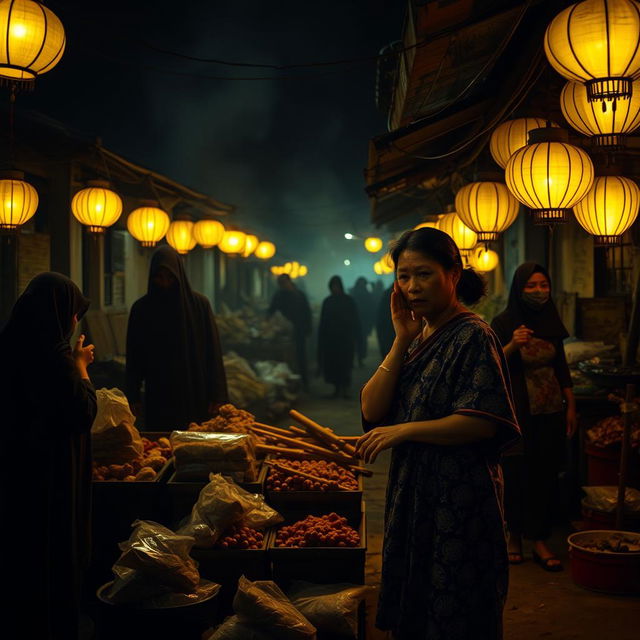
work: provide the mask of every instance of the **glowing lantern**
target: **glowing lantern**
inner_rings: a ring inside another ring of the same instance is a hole
[[[547,121],[541,118],[531,117],[527,118],[520,118],[506,121],[499,125],[492,133],[490,141],[490,151],[493,158],[500,167],[505,168],[508,161],[513,153],[528,144],[528,134],[533,129],[545,127]],[[557,127],[556,123],[550,123],[552,127]]]
[[[229,230],[225,232],[225,233],[219,245],[220,250],[231,255],[236,255],[241,254],[244,250],[246,239],[246,235],[243,231]]]
[[[72,213],[79,222],[87,227],[90,233],[103,233],[104,229],[114,224],[120,216],[122,211],[122,201],[118,194],[111,190],[108,183],[101,181],[91,181],[88,187],[76,193],[73,198],[71,204]]]
[[[161,209],[155,206],[143,206],[132,211],[127,218],[127,228],[129,232],[136,240],[140,241],[143,247],[153,247],[164,237],[169,229],[170,223],[170,219],[167,213]]]
[[[530,134],[530,144],[515,152],[509,160],[505,172],[507,186],[517,199],[532,210],[534,223],[539,224],[552,224],[565,222],[569,212],[586,194],[593,184],[594,172],[592,161],[583,150],[567,143],[567,132],[561,129],[546,128],[533,130]]]
[[[245,241],[245,246],[242,254],[245,258],[250,256],[256,249],[259,243],[258,237],[254,235],[247,235]]]
[[[301,265],[299,269],[299,275],[302,277],[306,277],[304,276],[308,275],[308,267],[305,265]]]
[[[633,223],[637,217],[640,204],[640,190],[634,181],[624,177],[616,176],[604,176],[595,178],[593,186],[584,198],[574,208],[574,213],[579,223],[587,232],[595,237],[595,246],[605,246],[619,243],[621,236]]]
[[[423,222],[415,226],[413,230],[417,230],[423,228],[433,228],[437,229],[438,227],[438,222],[440,221],[426,221],[428,222]]]
[[[36,77],[50,71],[60,60],[64,52],[66,40],[63,25],[56,15],[41,3],[30,0],[3,0],[0,4],[0,77],[19,82],[33,82]]]
[[[297,279],[300,275],[300,265],[297,261],[293,261],[291,264],[291,268],[289,272],[289,276],[293,279]]]
[[[550,63],[561,76],[585,84],[589,101],[609,99],[628,99],[632,92],[632,80],[640,76],[640,5],[633,0],[584,0],[565,9],[554,18],[547,28],[544,39],[544,50]]]
[[[605,100],[606,110],[602,109],[600,103],[588,102],[587,91],[583,84],[569,81],[561,92],[560,103],[563,114],[569,124],[575,129],[581,133],[592,138],[596,145],[600,146],[615,147],[620,146],[626,134],[640,127],[640,81],[633,81],[633,94],[629,100],[621,101],[614,110],[611,100]]]
[[[444,215],[439,221],[439,229],[450,236],[458,247],[462,256],[468,256],[477,243],[478,238],[476,232],[469,228],[460,218],[457,213],[453,212]]]
[[[495,251],[482,247],[478,247],[472,254],[470,260],[471,266],[475,268],[477,271],[488,272],[496,268],[499,263],[499,256]]]
[[[292,270],[293,264],[290,262],[286,262],[283,266],[283,273],[290,274]]]
[[[205,249],[211,248],[219,244],[222,239],[225,232],[225,229],[223,224],[216,220],[207,219],[205,220],[200,220],[195,223],[193,229],[193,234],[196,241]]]
[[[6,172],[0,180],[0,229],[7,230],[15,230],[29,220],[36,212],[39,200],[36,189],[24,180],[24,174],[20,172]]]
[[[381,258],[379,262],[382,267],[383,273],[388,274],[395,272],[395,266],[391,255],[388,253]]]
[[[364,245],[366,250],[372,253],[376,253],[376,252],[380,251],[383,246],[383,240],[377,237],[369,237],[365,239]]]
[[[261,259],[269,259],[273,257],[276,253],[276,249],[275,245],[271,242],[265,241],[261,241],[258,245],[255,250],[254,255]]]
[[[493,241],[514,222],[518,214],[520,205],[504,184],[497,182],[475,182],[464,186],[456,193],[455,204],[456,213],[465,225],[477,233],[477,240],[481,242]]]
[[[168,244],[181,254],[186,254],[196,246],[196,240],[193,233],[194,223],[188,220],[177,220],[170,223],[166,238]]]
[[[270,270],[273,275],[280,275],[280,269],[282,268],[275,265],[274,265],[272,266],[271,266]]]

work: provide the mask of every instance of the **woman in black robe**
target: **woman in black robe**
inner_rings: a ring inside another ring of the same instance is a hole
[[[533,540],[532,556],[546,571],[558,571],[563,568],[546,543],[551,533],[553,497],[557,489],[557,476],[565,450],[565,436],[572,437],[576,427],[576,411],[571,379],[562,341],[569,335],[551,298],[551,280],[544,266],[531,262],[519,266],[514,275],[507,308],[493,320],[491,325],[502,343],[509,365],[516,411],[523,436],[522,444],[514,450],[508,451],[503,458],[505,478],[505,513],[510,535],[509,546],[509,557],[511,564],[519,564],[523,561],[521,537]]]
[[[333,276],[329,282],[330,295],[323,302],[318,331],[318,365],[324,376],[325,381],[335,386],[334,397],[347,397],[347,393],[350,383],[355,351],[361,334],[358,312],[356,305],[353,299],[345,293],[342,281],[339,276]]]
[[[78,609],[82,573],[88,564],[90,552],[90,516],[91,470],[90,431],[97,410],[95,392],[87,374],[87,365],[93,361],[93,345],[85,346],[81,335],[72,351],[69,340],[89,305],[75,284],[62,274],[44,273],[35,277],[17,301],[6,325],[0,333],[0,401],[2,408],[2,512],[4,519],[3,571],[5,587],[3,595],[5,637],[74,640],[78,637]]]
[[[126,394],[136,415],[143,414],[145,429],[150,430],[186,429],[190,422],[204,422],[214,411],[216,406],[227,401],[227,386],[218,332],[210,303],[206,297],[191,289],[180,255],[168,245],[156,250],[151,261],[147,294],[135,302],[130,311],[127,336],[126,373]],[[145,382],[144,408],[141,402],[141,384]]]

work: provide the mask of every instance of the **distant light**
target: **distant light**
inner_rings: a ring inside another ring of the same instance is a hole
[[[354,238],[353,234],[349,233],[345,233],[344,235],[345,239],[350,240]]]
[[[344,261],[344,265],[346,266],[350,266],[351,264],[350,260],[349,259],[345,259]]]

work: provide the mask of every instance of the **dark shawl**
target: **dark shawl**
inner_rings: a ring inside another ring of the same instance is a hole
[[[395,331],[391,317],[390,302],[393,289],[393,285],[386,289],[380,297],[378,304],[376,316],[376,331],[381,357],[384,358],[389,352],[395,338]]]
[[[279,311],[293,326],[294,332],[304,335],[308,335],[311,330],[311,310],[306,295],[298,289],[294,285],[292,289],[287,289],[281,288],[275,292],[268,310],[268,317]]]
[[[356,348],[360,339],[360,326],[357,308],[352,298],[343,292],[328,296],[323,302],[318,330],[318,363],[323,373],[326,382],[340,386],[349,386],[351,373]]]
[[[81,378],[75,365],[70,344],[73,314],[83,317],[89,304],[72,281],[60,274],[44,273],[35,277],[17,301],[6,325],[0,334],[0,405],[2,409],[2,508],[5,535],[3,570],[9,589],[4,592],[5,630],[8,617],[9,637],[31,637],[65,639],[76,637],[80,578],[90,556],[90,516],[91,470],[90,431],[96,412],[95,392],[90,382]],[[25,617],[24,608],[27,601],[34,605],[34,615]],[[12,625],[23,626],[19,632]]]
[[[507,308],[492,320],[491,326],[498,336],[503,347],[511,341],[514,330],[523,324],[534,331],[534,337],[546,340],[555,346],[556,356],[553,367],[561,388],[573,387],[563,345],[563,339],[569,335],[561,319],[558,311],[551,297],[540,310],[533,310],[523,302],[522,296],[526,283],[533,274],[538,272],[544,274],[551,286],[550,276],[544,267],[530,261],[519,266],[514,275],[510,291]],[[529,414],[529,405],[522,359],[518,350],[508,357],[508,361],[515,406],[519,421],[524,422]]]
[[[209,415],[208,408],[210,403],[219,404],[227,401],[227,388],[219,337],[211,305],[206,297],[192,290],[187,278],[181,257],[172,247],[164,246],[154,252],[151,262],[147,294],[135,302],[130,311],[127,335],[126,394],[131,404],[140,402],[141,384],[145,382],[145,428],[149,430],[185,429],[191,421],[205,421]],[[165,267],[173,274],[177,281],[172,288],[165,291],[153,284],[152,277],[160,267]]]
[[[510,398],[508,374],[503,352],[493,331],[476,315],[466,312],[453,318],[413,351],[402,366],[390,412],[384,423],[389,425],[442,418],[456,413],[487,418],[495,422],[498,430],[494,438],[466,445],[444,446],[407,442],[393,448],[386,499],[382,578],[377,624],[381,629],[391,630],[401,639],[449,640],[453,638],[481,638],[485,640],[502,638],[502,612],[507,592],[508,567],[502,508],[502,482],[498,459],[500,451],[518,439],[519,433]],[[375,426],[364,423],[365,430]]]

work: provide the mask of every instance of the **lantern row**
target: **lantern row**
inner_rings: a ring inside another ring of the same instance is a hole
[[[280,266],[275,265],[270,268],[272,275],[279,276],[285,274],[291,278],[296,279],[299,277],[304,277],[308,275],[308,268],[306,265],[302,265],[296,261],[288,262]]]

